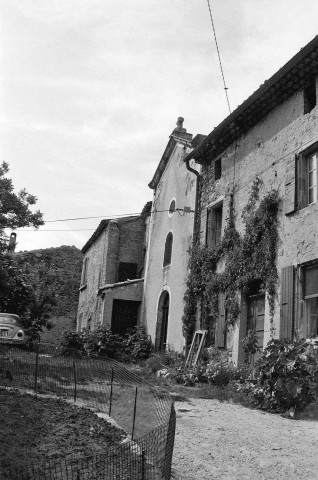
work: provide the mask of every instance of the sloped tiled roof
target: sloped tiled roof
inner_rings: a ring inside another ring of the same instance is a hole
[[[207,156],[215,156],[221,153],[239,136],[255,125],[271,111],[280,104],[297,91],[307,86],[318,73],[318,36],[317,36],[303,48],[289,61],[268,80],[266,81],[245,101],[211,132],[187,157],[194,158],[197,163],[203,163],[207,160]]]

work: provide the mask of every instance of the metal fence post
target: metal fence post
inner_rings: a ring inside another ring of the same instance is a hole
[[[73,365],[74,383],[74,403],[76,402],[77,396],[77,383],[76,366],[75,357],[75,353],[73,350]]]
[[[110,399],[109,412],[109,416],[111,416],[112,401],[113,389],[113,382],[114,374],[114,370],[112,367],[111,382]]]
[[[174,444],[175,437],[176,421],[176,415],[174,405],[172,402],[169,421],[167,436],[166,439],[165,453],[164,466],[163,478],[166,480],[170,480],[171,474],[172,460]]]
[[[136,413],[137,399],[138,389],[136,386],[135,392],[135,396],[134,409],[133,418],[132,435],[131,433],[132,441],[134,437],[135,421],[136,417]]]
[[[142,475],[141,480],[145,480],[146,477],[145,476],[146,457],[145,451],[143,449],[142,452],[141,458],[142,466],[142,473],[141,471]]]
[[[36,346],[36,358],[35,363],[34,380],[34,390],[36,393],[37,389],[38,373],[39,351],[39,343],[37,343]]]

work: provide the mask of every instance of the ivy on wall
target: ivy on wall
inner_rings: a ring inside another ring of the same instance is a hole
[[[186,339],[186,344],[190,343],[195,329],[197,309],[200,304],[202,318],[206,328],[210,328],[209,322],[215,323],[218,316],[218,299],[220,291],[225,293],[226,329],[235,324],[240,312],[239,291],[246,295],[250,294],[253,287],[256,283],[260,292],[266,292],[269,303],[271,320],[273,318],[277,281],[276,257],[278,237],[277,216],[279,200],[278,193],[275,189],[271,191],[259,202],[259,192],[262,182],[258,176],[253,183],[249,199],[242,213],[242,218],[245,225],[245,231],[243,235],[239,234],[235,226],[235,215],[232,195],[228,221],[220,244],[213,247],[209,247],[196,244],[191,248],[189,263],[189,274],[184,298],[185,304],[183,319],[183,333]],[[217,273],[217,263],[223,260],[224,268],[221,273]]]

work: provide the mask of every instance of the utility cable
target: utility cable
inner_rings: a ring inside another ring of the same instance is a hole
[[[225,79],[225,78],[222,65],[220,53],[217,40],[212,13],[210,5],[210,0],[207,0],[208,8],[209,8],[210,16],[213,32],[215,42],[218,56],[221,73],[223,81],[224,89],[228,106],[230,115],[231,113],[231,109],[229,101],[228,92],[227,93],[228,87],[226,86]]]

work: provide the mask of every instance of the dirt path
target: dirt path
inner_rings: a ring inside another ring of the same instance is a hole
[[[187,402],[176,402],[177,424],[172,478],[182,480],[318,480],[318,422],[311,420],[290,420],[280,416],[249,409],[242,406],[229,403],[221,403],[216,400],[192,399]]]

